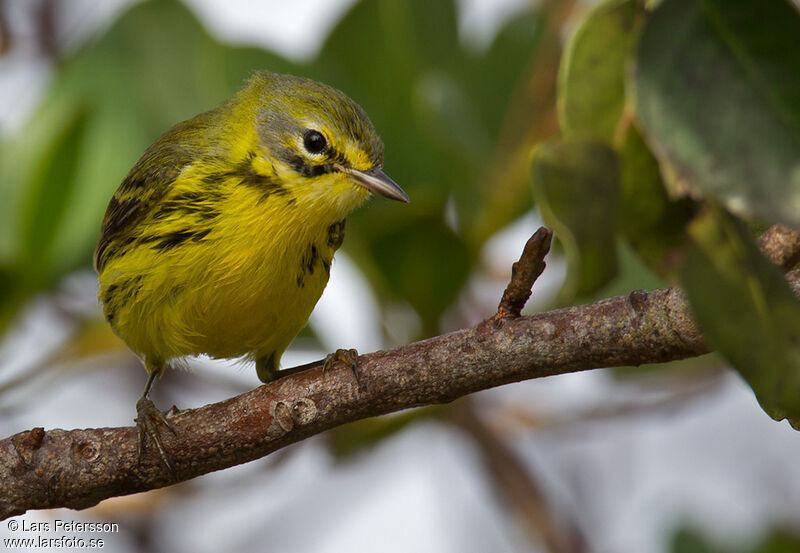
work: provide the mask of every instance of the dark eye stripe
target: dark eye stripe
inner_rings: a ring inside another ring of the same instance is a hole
[[[280,156],[282,160],[291,166],[293,170],[305,177],[312,177],[336,171],[335,165],[348,166],[347,161],[343,153],[328,147],[326,163],[314,164],[310,163],[304,158],[288,148],[282,151]]]

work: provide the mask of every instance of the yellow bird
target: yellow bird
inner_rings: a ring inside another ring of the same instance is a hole
[[[114,331],[142,361],[150,376],[136,409],[140,456],[145,434],[155,443],[165,463],[169,464],[159,436],[158,425],[169,426],[148,397],[153,381],[176,359],[202,353],[214,358],[246,357],[255,360],[258,377],[265,382],[276,379],[282,354],[307,321],[328,281],[332,260],[344,237],[345,217],[374,193],[408,203],[407,194],[382,171],[383,145],[365,111],[341,91],[305,78],[259,71],[230,99],[218,107],[174,126],[149,147],[124,179],[108,204],[94,258],[103,313]]]

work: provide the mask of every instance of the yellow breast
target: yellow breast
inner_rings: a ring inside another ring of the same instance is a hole
[[[302,328],[327,284],[333,255],[343,240],[344,216],[364,197],[356,197],[342,205],[320,202],[318,190],[281,186],[276,176],[248,184],[241,177],[188,171],[177,181],[169,195],[143,224],[138,240],[107,262],[100,276],[100,298],[112,327],[138,355],[163,360],[201,353],[220,358],[276,354],[276,360]],[[176,198],[193,198],[191,209],[177,209]],[[213,192],[197,195],[198,184],[213,181]],[[171,213],[162,206],[175,206]]]

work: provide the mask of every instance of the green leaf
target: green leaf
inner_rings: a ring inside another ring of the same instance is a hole
[[[649,290],[657,289],[666,285],[665,280],[655,273],[646,265],[642,261],[642,257],[636,255],[632,249],[625,241],[618,239],[616,246],[617,270],[616,276],[606,284],[598,288],[591,293],[581,296],[581,301],[598,301],[610,297],[629,294],[632,290],[638,290],[642,289]]]
[[[800,550],[800,536],[795,532],[791,533],[786,529],[778,529],[773,531],[766,537],[755,551],[755,553],[795,553]]]
[[[800,51],[797,47],[797,38],[800,34],[800,13],[786,0],[664,0],[654,11],[639,41],[634,81],[636,110],[646,137],[658,157],[680,179],[696,190],[719,199],[732,211],[800,227],[800,69]]]
[[[690,526],[678,528],[671,540],[671,553],[795,553],[800,550],[800,537],[781,528],[772,529],[761,539],[760,543],[744,548],[739,543],[727,544],[718,544],[710,540],[696,529]]]
[[[560,2],[538,2],[534,11],[527,19],[518,21],[521,27],[528,26],[528,38],[531,53],[520,66],[513,88],[508,91],[508,102],[499,121],[498,136],[488,174],[479,189],[480,193],[476,198],[481,204],[479,215],[469,227],[470,244],[480,246],[491,236],[531,208],[529,169],[531,149],[540,141],[551,137],[557,133],[556,86],[558,68],[563,48],[562,28],[571,12],[571,4]],[[499,37],[484,63],[503,63],[508,58],[505,51],[514,36],[526,36],[516,22],[512,22],[504,34]],[[503,91],[489,73],[481,87]]]
[[[75,200],[74,193],[79,172],[79,160],[84,141],[87,119],[85,112],[77,112],[58,132],[50,150],[44,158],[40,160],[37,170],[29,183],[23,218],[23,239],[24,265],[31,269],[49,265],[54,240],[68,208]],[[30,274],[37,274],[34,269]]]
[[[438,333],[440,319],[445,309],[450,306],[467,280],[470,266],[470,261],[465,242],[438,218],[425,218],[409,221],[403,226],[377,237],[372,243],[371,255],[391,288],[392,293],[408,301],[420,316],[423,322],[423,333],[427,336]]]
[[[625,69],[637,40],[644,9],[639,0],[606,0],[590,11],[573,35],[565,50],[558,77],[558,108],[561,127],[565,136],[583,136],[611,142],[622,114],[625,102]]]
[[[672,553],[723,553],[719,549],[712,547],[705,538],[692,528],[680,528],[672,537],[671,549]]]
[[[620,203],[618,227],[624,237],[648,267],[661,275],[667,275],[673,269],[675,254],[682,246],[685,240],[685,228],[695,211],[694,203],[688,199],[674,201],[669,198],[662,180],[658,163],[648,148],[635,126],[630,125],[625,133],[618,150],[621,166]]]
[[[712,208],[697,217],[688,227],[693,243],[681,268],[681,278],[689,298],[693,312],[710,345],[721,352],[735,367],[753,389],[763,409],[776,420],[787,418],[794,427],[800,429],[800,305],[780,271],[761,255],[744,224],[720,208]]]
[[[539,49],[542,38],[545,14],[540,10],[527,10],[510,19],[501,29],[484,55],[470,64],[470,69],[465,76],[465,89],[473,99],[473,104],[480,107],[480,115],[493,140],[497,140],[503,130],[503,125],[513,122],[517,124],[530,124],[524,120],[530,116],[525,113],[520,113],[516,110],[509,114],[510,100],[524,88],[532,70],[541,69],[529,67]],[[539,94],[538,90],[529,94]],[[514,120],[523,117],[522,121]]]
[[[561,293],[563,300],[568,301],[574,297],[590,293],[611,280],[617,273],[615,222],[618,199],[619,171],[617,158],[613,150],[600,143],[583,140],[553,139],[535,148],[532,165],[532,174],[536,203],[546,224],[553,228],[568,257],[568,276]]]
[[[38,193],[41,182],[37,185],[33,182],[42,178],[42,166],[54,161],[54,153],[70,126],[80,118],[80,112],[85,111],[77,83],[73,80],[58,78],[47,93],[45,101],[23,130],[3,143],[0,152],[0,259],[10,265],[17,264],[24,255],[25,227],[30,205],[36,202],[28,197]]]

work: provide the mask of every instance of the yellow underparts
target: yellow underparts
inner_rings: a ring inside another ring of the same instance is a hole
[[[343,237],[344,217],[367,198],[368,192],[353,185],[346,176],[336,172],[310,177],[299,176],[286,167],[266,163],[252,154],[233,167],[189,168],[174,182],[167,197],[160,200],[130,234],[116,240],[100,276],[100,297],[106,317],[115,331],[143,359],[149,371],[161,371],[168,360],[188,355],[205,354],[217,358],[248,356],[256,359],[273,355],[275,363],[307,321],[328,280],[332,258]]]

